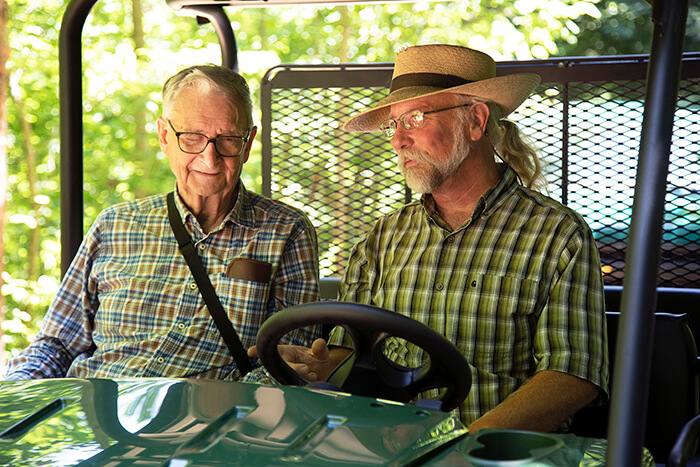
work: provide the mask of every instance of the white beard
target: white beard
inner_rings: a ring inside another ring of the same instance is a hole
[[[466,139],[462,128],[457,127],[455,140],[452,149],[446,158],[441,161],[433,161],[427,153],[421,151],[409,150],[403,150],[397,151],[399,168],[404,177],[409,188],[415,192],[422,193],[430,193],[434,191],[456,172],[469,155],[471,146],[466,143]],[[405,158],[407,158],[421,164],[414,167],[405,168]]]

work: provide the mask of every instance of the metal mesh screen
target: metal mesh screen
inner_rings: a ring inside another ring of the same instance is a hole
[[[549,194],[581,214],[593,230],[601,255],[602,270],[606,284],[622,285],[626,239],[631,217],[631,209],[643,112],[644,82],[640,81],[620,82],[556,83],[540,86],[529,100],[512,117],[541,151],[549,184]]]
[[[344,89],[340,88],[320,89],[275,89],[272,101],[272,113],[276,116],[271,123],[272,133],[271,190],[272,196],[301,208],[309,215],[317,230],[319,241],[320,272],[322,277],[341,275],[353,244],[380,217],[406,202],[406,192],[402,177],[391,157],[391,147],[385,139],[373,134],[355,135],[343,131],[339,128],[360,102],[369,104],[387,93],[386,89]],[[298,101],[307,102],[305,108],[298,108]]]
[[[381,134],[352,134],[342,131],[341,126],[348,117],[366,109],[386,94],[392,68],[379,64],[376,69],[337,67],[281,67],[270,72],[263,84],[263,193],[304,209],[318,231],[321,277],[341,276],[353,244],[380,218],[413,198],[396,166],[396,159],[389,143]],[[552,64],[561,68],[561,62],[535,62],[525,71],[521,61],[513,72],[540,72],[544,83],[511,117],[541,151],[546,166],[549,194],[580,213],[592,228],[601,253],[602,269],[606,285],[621,285],[624,273],[626,243],[631,219],[638,151],[642,124],[645,83],[643,74],[636,79],[620,79],[613,68],[601,68],[599,59],[595,64],[579,63],[574,71],[551,73]],[[691,78],[682,80],[674,132],[666,207],[659,286],[682,287],[700,287],[700,259],[697,252],[700,235],[699,119],[700,79]]]

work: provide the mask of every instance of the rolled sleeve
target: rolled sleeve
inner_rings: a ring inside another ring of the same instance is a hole
[[[553,370],[567,373],[589,381],[602,389],[601,397],[607,398],[608,390],[608,364],[607,331],[604,310],[604,300],[602,276],[599,266],[599,254],[589,230],[579,230],[571,237],[559,260],[558,270],[559,274],[551,287],[548,300],[537,322],[535,344],[536,371]]]

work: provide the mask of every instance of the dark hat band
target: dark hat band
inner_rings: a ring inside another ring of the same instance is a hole
[[[445,89],[474,82],[457,76],[432,73],[410,73],[393,78],[391,84],[390,93],[402,88],[416,86],[422,86],[437,87]]]

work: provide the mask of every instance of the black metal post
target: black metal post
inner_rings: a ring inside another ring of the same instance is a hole
[[[71,0],[64,14],[59,39],[59,90],[60,112],[60,187],[61,204],[61,270],[63,276],[79,247],[83,236],[83,136],[82,113],[82,56],[81,37],[84,24],[91,9],[99,0]]]
[[[622,467],[640,466],[644,436],[651,356],[651,346],[656,296],[664,206],[671,140],[680,76],[683,40],[688,9],[688,0],[658,0],[654,3],[652,16],[655,23],[650,60],[647,75],[647,88],[631,226],[626,258],[626,267],[622,297],[621,320],[617,343],[615,367],[616,374],[612,397],[607,465]]]
[[[184,6],[181,11],[194,13],[198,18],[202,18],[210,22],[213,26],[217,35],[221,49],[222,57],[222,65],[232,69],[234,71],[239,72],[237,49],[236,39],[228,17],[221,6]]]

